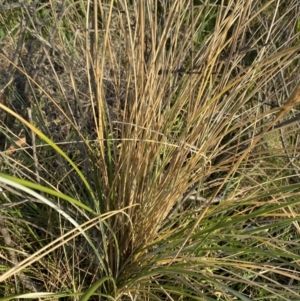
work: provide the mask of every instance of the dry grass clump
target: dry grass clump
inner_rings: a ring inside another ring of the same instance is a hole
[[[2,286],[1,291],[10,301],[15,295],[36,298],[60,298],[68,300],[136,299],[171,300],[270,300],[275,297],[285,301],[299,298],[299,243],[299,212],[297,104],[283,114],[282,105],[298,84],[299,44],[299,14],[297,1],[206,1],[113,1],[49,2],[6,6],[0,22],[3,67],[1,112],[4,116],[0,125],[1,168],[0,181],[2,187],[0,228],[4,238],[1,242]],[[277,141],[275,150],[271,140]]]

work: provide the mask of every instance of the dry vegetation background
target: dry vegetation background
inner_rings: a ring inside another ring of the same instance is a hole
[[[281,118],[275,118],[299,82],[299,55],[300,7],[297,0],[178,1],[50,1],[2,1],[0,5],[0,188],[0,269],[0,301],[26,298],[46,300],[300,300],[299,283],[299,129],[298,97]]]

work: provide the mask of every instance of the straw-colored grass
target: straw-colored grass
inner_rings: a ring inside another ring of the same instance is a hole
[[[299,191],[298,155],[299,151],[297,96],[292,106],[282,106],[298,85],[299,53],[299,12],[297,0],[233,1],[98,1],[51,1],[3,5],[0,17],[1,59],[0,148],[0,230],[3,237],[0,241],[0,300],[82,300],[299,300]]]

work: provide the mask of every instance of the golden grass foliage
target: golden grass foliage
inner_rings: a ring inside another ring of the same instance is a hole
[[[299,139],[297,131],[298,115],[291,117],[298,105],[299,36],[299,5],[296,0],[248,1],[244,0],[206,1],[96,1],[45,1],[38,3],[3,6],[0,20],[2,51],[1,103],[0,164],[3,192],[0,226],[4,237],[1,253],[5,273],[0,279],[4,286],[0,290],[11,300],[13,295],[36,291],[32,299],[45,297],[50,291],[49,299],[64,297],[68,300],[262,300],[299,298],[299,289],[295,285],[300,280],[298,263],[298,183],[298,151]],[[278,149],[271,148],[267,141],[272,136],[283,138]],[[14,290],[14,282],[21,284]]]

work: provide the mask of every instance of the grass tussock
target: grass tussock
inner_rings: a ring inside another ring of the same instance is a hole
[[[299,282],[299,188],[298,157],[299,149],[297,101],[277,121],[278,111],[298,84],[299,54],[299,6],[296,0],[234,1],[106,1],[47,1],[4,5],[0,15],[1,70],[0,127],[0,210],[0,247],[0,300],[30,299],[38,300],[299,300]]]

